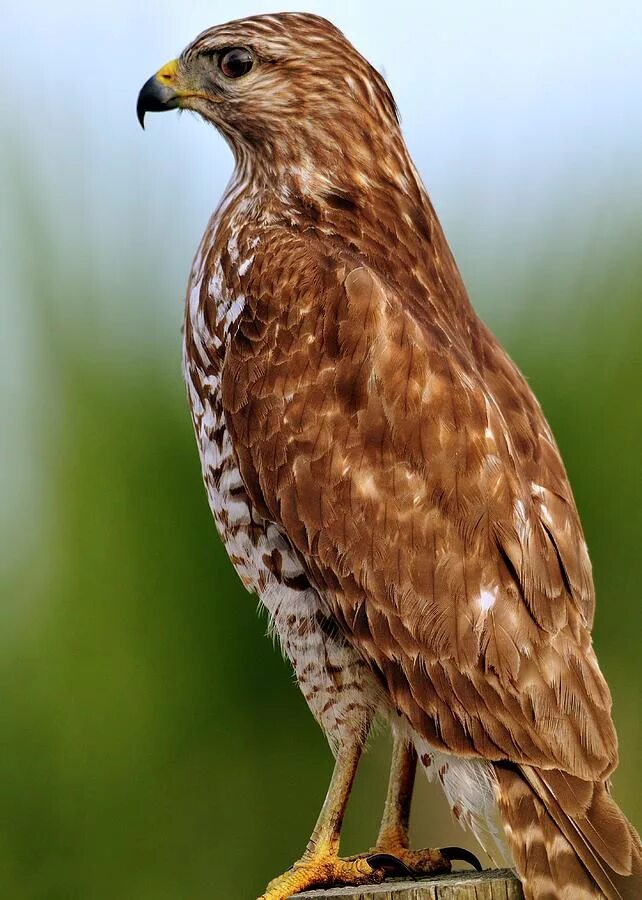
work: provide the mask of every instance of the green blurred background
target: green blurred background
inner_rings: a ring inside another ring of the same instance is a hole
[[[250,597],[244,593],[221,548],[206,504],[180,371],[181,301],[191,256],[232,167],[222,140],[190,117],[152,117],[145,135],[136,130],[134,104],[139,85],[203,27],[234,16],[270,9],[259,3],[128,4],[115,0],[86,7],[73,2],[4,7],[0,44],[5,112],[0,124],[0,370],[2,381],[0,569],[0,893],[11,900],[251,898],[302,850],[325,792],[332,759]],[[386,4],[325,2],[300,6],[331,16],[387,75],[399,101],[409,144],[430,189],[476,305],[528,376],[554,428],[574,486],[594,565],[598,599],[595,642],[613,693],[622,757],[614,792],[637,826],[642,822],[640,695],[642,493],[639,469],[642,432],[640,337],[642,329],[642,117],[640,111],[642,17],[634,2],[618,4],[617,16],[592,3],[463,3],[432,11],[412,2],[395,4],[394,23]],[[356,852],[372,842],[385,788],[388,740],[381,734],[362,766],[345,830],[346,849]],[[451,820],[439,789],[419,784],[414,833],[421,844],[472,843]]]

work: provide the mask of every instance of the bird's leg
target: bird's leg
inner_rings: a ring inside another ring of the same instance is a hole
[[[437,850],[410,851],[409,846],[409,826],[412,798],[414,789],[417,763],[417,756],[414,745],[395,734],[391,766],[387,793],[383,815],[375,848],[367,858],[374,864],[388,863],[388,867],[394,869],[394,860],[400,860],[400,870],[407,869],[413,874],[429,874],[449,872],[451,868],[450,861]]]
[[[411,807],[417,766],[417,756],[414,746],[395,735],[388,787],[383,815],[376,844],[378,848],[390,847],[409,848],[409,827]]]
[[[383,880],[384,873],[369,863],[365,857],[343,859],[338,856],[340,833],[348,800],[362,752],[362,739],[356,740],[353,744],[340,749],[327,795],[318,819],[303,856],[286,872],[269,883],[265,893],[259,900],[282,900],[308,888],[377,883]]]
[[[392,760],[388,788],[383,815],[375,848],[365,857],[375,869],[382,867],[391,872],[415,875],[426,875],[450,872],[452,859],[463,859],[481,868],[475,857],[467,851],[458,848],[426,849],[415,851],[409,849],[409,825],[417,762],[417,754],[412,744],[395,734]]]

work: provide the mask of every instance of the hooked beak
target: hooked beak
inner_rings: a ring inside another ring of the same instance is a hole
[[[144,120],[146,112],[160,112],[177,108],[179,104],[181,92],[177,88],[178,60],[173,60],[162,68],[144,84],[139,94],[137,102],[137,116],[142,128],[144,128]]]

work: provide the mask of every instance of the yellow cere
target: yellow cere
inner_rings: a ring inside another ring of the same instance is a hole
[[[178,69],[178,60],[174,59],[162,67],[156,74],[156,78],[162,83],[168,85],[172,85],[175,81]]]

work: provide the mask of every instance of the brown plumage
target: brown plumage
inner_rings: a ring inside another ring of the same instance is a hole
[[[482,839],[493,833],[491,810],[495,803],[528,899],[641,896],[642,852],[639,838],[609,794],[608,779],[618,761],[610,695],[591,645],[594,598],[589,559],[571,489],[550,428],[522,375],[473,311],[444,235],[401,136],[394,101],[384,81],[329,22],[306,14],[282,14],[231,23],[205,32],[141,94],[139,112],[152,107],[150,91],[166,105],[192,108],[217,125],[237,158],[234,178],[202,241],[192,272],[185,319],[185,371],[209,500],[228,551],[245,584],[264,601],[312,710],[337,751],[362,743],[374,714],[387,718],[401,739],[413,743],[426,769],[436,768],[457,817]],[[266,897],[288,896],[281,884]],[[229,61],[230,48],[244,49]]]

